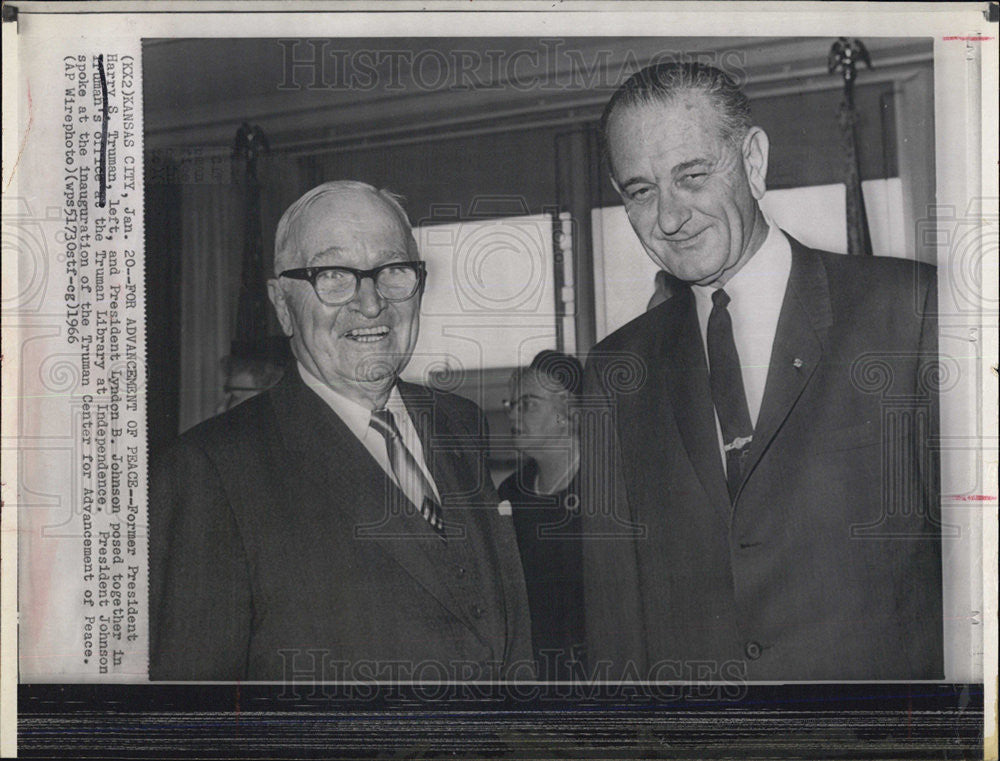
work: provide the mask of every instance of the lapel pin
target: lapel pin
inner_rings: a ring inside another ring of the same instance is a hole
[[[803,365],[803,361],[799,358],[796,357],[793,361],[793,366],[798,369],[802,367]]]

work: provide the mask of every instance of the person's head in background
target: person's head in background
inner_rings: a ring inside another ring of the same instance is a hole
[[[509,382],[509,398],[507,406],[514,443],[519,453],[534,460],[538,468],[536,491],[549,493],[563,489],[576,474],[579,463],[578,432],[574,408],[582,388],[583,368],[575,357],[552,350],[544,350],[534,357],[529,366],[515,370]]]
[[[646,308],[647,311],[667,301],[678,293],[680,289],[686,287],[685,283],[664,270],[661,269],[656,272],[654,279],[654,292],[649,301]]]
[[[230,355],[221,359],[221,369],[225,378],[224,395],[217,407],[217,414],[228,410],[275,385],[282,378],[284,369],[274,361],[262,358],[234,356]]]

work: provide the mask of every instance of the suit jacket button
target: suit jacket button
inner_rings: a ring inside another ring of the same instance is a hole
[[[461,578],[466,575],[466,568],[463,566],[457,566],[455,572],[457,577]]]
[[[748,659],[753,660],[757,660],[762,655],[762,647],[757,641],[748,641],[745,646],[745,653]]]
[[[472,614],[476,619],[480,619],[484,615],[485,611],[480,605],[477,604],[472,606]]]

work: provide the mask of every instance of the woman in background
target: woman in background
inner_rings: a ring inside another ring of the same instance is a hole
[[[510,396],[507,405],[513,438],[519,457],[518,469],[499,486],[499,497],[510,502],[525,577],[532,625],[534,651],[541,680],[568,680],[585,669],[580,509],[577,485],[580,455],[574,407],[581,390],[583,370],[577,358],[548,349],[538,354],[527,368],[516,369],[510,380]]]

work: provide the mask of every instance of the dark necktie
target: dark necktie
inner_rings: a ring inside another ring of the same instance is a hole
[[[722,433],[726,462],[728,488],[731,500],[735,500],[743,475],[742,471],[752,441],[753,431],[738,354],[733,336],[731,317],[727,309],[730,298],[723,289],[717,289],[712,295],[713,306],[708,320],[707,335],[711,392]]]
[[[421,514],[440,536],[444,537],[444,530],[440,506],[434,498],[434,490],[417,463],[413,455],[406,447],[391,412],[385,409],[371,411],[370,425],[385,438],[391,467],[401,489],[419,508]]]

